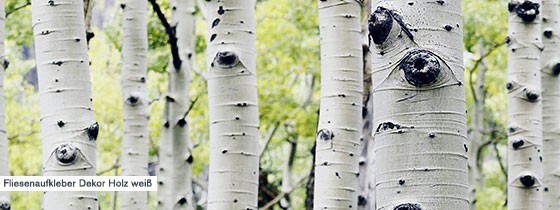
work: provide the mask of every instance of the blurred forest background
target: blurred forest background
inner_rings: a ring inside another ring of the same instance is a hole
[[[320,66],[317,2],[306,0],[258,0],[256,9],[257,31],[257,62],[261,131],[261,142],[271,138],[261,159],[261,189],[278,193],[281,187],[282,168],[285,158],[284,145],[293,142],[297,143],[293,177],[296,181],[310,173],[313,159],[310,151],[314,145],[319,105]],[[477,209],[488,210],[505,209],[506,195],[506,178],[504,168],[499,161],[505,161],[506,137],[504,126],[507,119],[507,96],[504,88],[507,68],[505,37],[507,30],[507,1],[493,0],[463,0],[465,73],[469,113],[472,109],[474,88],[479,68],[486,68],[485,89],[486,93],[482,147],[481,153],[485,187],[477,192]],[[39,103],[29,0],[9,0],[6,4],[6,54],[10,62],[6,75],[5,89],[11,172],[13,176],[36,176],[42,174]],[[93,12],[92,25],[95,36],[89,43],[95,116],[100,125],[97,160],[98,175],[115,175],[119,173],[118,158],[121,152],[122,124],[122,97],[120,92],[121,52],[121,2],[114,0],[96,0]],[[202,189],[207,180],[208,150],[208,122],[206,84],[204,77],[207,21],[197,7],[196,34],[196,64],[198,71],[191,73],[191,99],[196,101],[188,117],[190,138],[193,143],[195,187]],[[151,162],[157,162],[158,145],[162,120],[163,104],[167,86],[166,67],[169,61],[169,47],[164,28],[149,6],[149,71],[147,85],[152,102],[150,106],[150,150]],[[40,209],[41,192],[12,192],[12,209]],[[293,193],[291,197],[295,209],[303,209],[306,193],[304,182]],[[100,209],[111,209],[114,204],[114,192],[99,192]],[[171,15],[167,0],[158,1],[166,14]],[[156,209],[155,193],[150,198],[150,209]],[[203,203],[204,197],[197,197]]]

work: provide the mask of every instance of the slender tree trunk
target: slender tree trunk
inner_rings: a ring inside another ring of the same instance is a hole
[[[560,2],[556,0],[543,0],[543,22],[542,29],[544,49],[541,62],[542,68],[541,78],[542,80],[542,92],[543,98],[542,102],[543,118],[543,161],[544,175],[543,210],[555,210],[560,209],[560,114],[560,83],[558,75],[560,74],[560,43],[559,39],[560,29]]]
[[[314,209],[357,209],[359,167],[360,141],[362,127],[361,118],[362,108],[363,68],[360,18],[361,14],[361,7],[360,2],[353,0],[328,0],[319,2],[319,11],[321,46],[321,96],[319,122],[317,137],[316,156],[315,166]]]
[[[486,95],[485,86],[485,81],[486,65],[483,57],[478,68],[478,74],[474,91],[475,98],[471,112],[471,125],[472,131],[469,137],[468,146],[469,152],[468,150],[469,186],[469,201],[471,210],[476,210],[476,193],[483,188],[483,176],[480,163],[480,151],[484,143],[483,139],[484,137],[483,133],[484,129],[484,118],[485,110],[484,108]],[[484,57],[485,53],[484,46],[480,43],[480,55]]]
[[[157,173],[158,181],[158,189],[157,193],[158,207],[157,209],[173,209],[174,202],[173,189],[173,160],[172,135],[172,131],[170,128],[169,118],[171,115],[169,109],[170,103],[166,101],[164,106],[163,115],[164,121],[161,128],[160,137],[158,157],[158,169]]]
[[[190,73],[193,67],[194,51],[194,37],[195,4],[194,0],[172,0],[170,5],[172,9],[171,26],[175,28],[175,32],[177,39],[177,44],[180,61],[180,66],[172,65],[168,65],[172,68],[168,69],[170,87],[168,95],[168,100],[171,116],[169,117],[172,131],[173,169],[173,201],[174,209],[188,210],[193,209],[194,205],[192,186],[192,165],[193,161],[192,150],[192,146],[188,138],[188,132],[187,115],[190,108],[189,85],[190,87]]]
[[[254,10],[256,1],[240,0],[221,1],[217,0],[208,0],[206,6],[209,23],[209,36],[207,52],[208,80],[208,89],[210,124],[210,165],[208,200],[208,210],[215,210],[231,209],[232,210],[257,209],[258,194],[259,152],[259,123],[257,89],[256,82],[255,24]]]
[[[10,174],[9,166],[8,145],[7,137],[6,132],[6,126],[4,94],[4,77],[5,71],[7,67],[7,59],[5,55],[5,44],[4,46],[5,38],[5,4],[4,0],[0,0],[0,166],[0,176],[9,176]],[[0,192],[0,210],[9,210],[11,206],[10,193],[11,192]]]
[[[508,91],[509,120],[507,129],[508,137],[508,209],[515,210],[542,210],[543,172],[543,166],[541,153],[542,137],[542,115],[540,57],[542,46],[540,0],[530,1],[510,1],[508,7],[509,11],[508,36],[506,40],[508,47],[508,79],[506,87]]]
[[[427,209],[443,209],[464,210],[468,209],[468,191],[465,95],[463,78],[461,1],[402,1],[380,0],[369,22],[370,37],[376,48],[373,57],[374,124],[376,129],[374,134],[376,159],[383,160],[375,162],[376,201],[378,210]]]
[[[32,0],[32,15],[39,83],[43,150],[43,176],[95,176],[96,168],[96,140],[98,132],[98,125],[94,118],[92,107],[92,99],[90,73],[85,30],[83,1],[63,0],[52,1]],[[45,210],[57,210],[62,209],[69,210],[98,209],[97,192],[44,192],[43,205]]]
[[[122,143],[122,176],[147,176],[149,140],[149,114],[148,99],[146,87],[148,38],[147,40],[147,1],[129,0],[125,0],[121,6],[123,10],[122,33],[123,38],[122,53],[122,84],[123,106],[123,129],[124,133]],[[148,205],[148,196],[147,192],[121,192],[121,209],[147,209]]]
[[[280,207],[284,210],[290,210],[294,209],[292,203],[289,193],[294,187],[293,178],[293,168],[296,156],[297,146],[297,135],[292,135],[296,138],[289,137],[284,145],[284,156],[286,159],[283,164],[282,188],[282,192],[287,194],[282,199],[280,203]]]

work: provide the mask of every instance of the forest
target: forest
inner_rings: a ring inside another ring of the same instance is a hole
[[[388,210],[560,210],[560,0],[150,0],[0,0],[0,176],[158,176],[158,192],[0,192],[0,210],[166,209],[203,210],[317,210],[322,209]]]

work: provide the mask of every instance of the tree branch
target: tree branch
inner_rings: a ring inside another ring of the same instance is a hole
[[[260,153],[259,155],[261,159],[266,149],[267,148],[270,141],[274,135],[278,127],[280,122],[276,122],[276,123],[269,131],[266,137],[263,145],[261,151],[260,149]]]
[[[169,37],[168,44],[169,42],[172,56],[172,62],[174,67],[176,71],[180,71],[181,66],[182,64],[182,60],[180,59],[178,46],[177,42],[176,31],[176,27],[170,25],[158,4],[157,5],[156,0],[148,0],[151,4],[155,13],[156,13],[159,19],[164,27],[166,32]]]
[[[283,198],[287,195],[291,194],[291,193],[306,181],[309,176],[309,174],[299,179],[295,186],[294,186],[288,190],[282,192],[278,195],[272,200],[259,209],[260,210],[265,210],[269,209],[276,204]]]
[[[484,60],[487,57],[491,54],[497,49],[506,43],[505,41],[497,44],[496,44],[490,48],[487,52],[480,56],[480,58],[476,60],[473,66],[469,71],[469,78],[470,86],[470,90],[473,96],[474,101],[477,101],[477,97],[473,86],[473,75],[475,71],[478,67]]]
[[[31,5],[31,4],[30,0],[29,0],[25,2],[26,3],[15,7],[10,10],[6,11],[5,18],[6,18],[13,13],[19,10]]]

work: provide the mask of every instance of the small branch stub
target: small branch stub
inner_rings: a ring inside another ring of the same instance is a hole
[[[78,152],[76,148],[72,145],[70,144],[62,144],[55,149],[55,154],[59,164],[63,166],[70,165],[76,161]]]
[[[522,176],[519,178],[520,182],[524,185],[523,186],[527,187],[531,187],[535,184],[536,178],[531,175],[524,175],[526,176]]]
[[[227,69],[232,68],[237,65],[238,61],[239,63],[238,57],[234,52],[228,51],[224,51],[222,52],[218,52],[216,56],[216,60],[220,68],[222,68]]]
[[[439,62],[436,56],[432,52],[425,50],[413,50],[408,53],[403,60],[400,65],[400,67],[404,72],[406,80],[413,86],[420,87],[432,84],[436,81],[441,71],[441,67]]]
[[[371,15],[368,24],[369,36],[372,41],[376,44],[382,44],[388,37],[393,25],[393,20],[388,10],[379,6]]]
[[[317,138],[320,140],[326,141],[331,140],[334,138],[334,134],[331,130],[327,129],[321,129],[317,134]]]
[[[11,205],[9,201],[0,201],[0,210],[9,210],[11,209]]]
[[[95,141],[97,138],[99,130],[99,126],[97,122],[93,121],[86,129],[87,134],[90,141]]]

